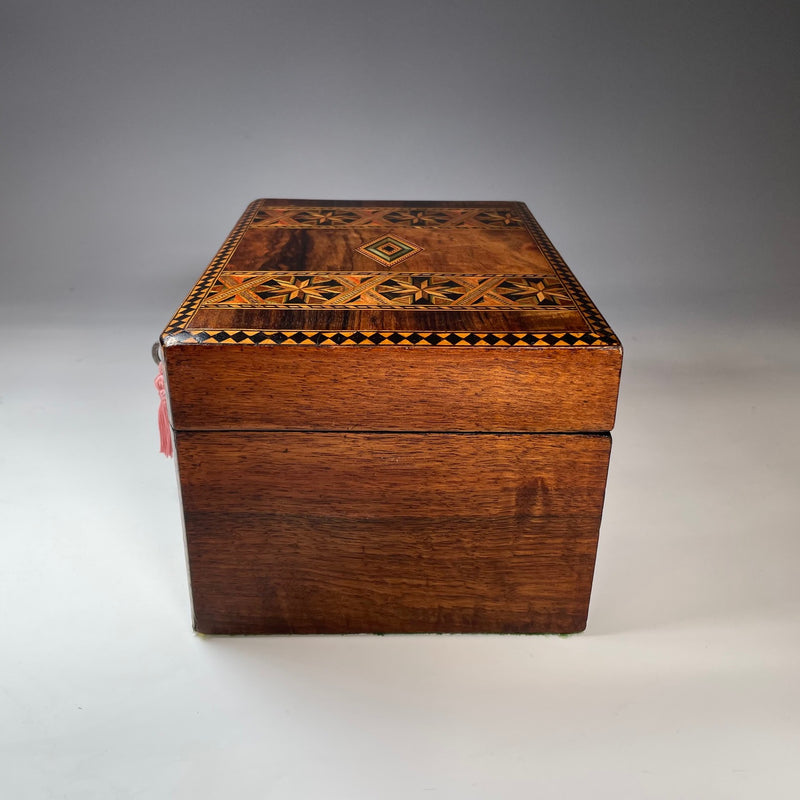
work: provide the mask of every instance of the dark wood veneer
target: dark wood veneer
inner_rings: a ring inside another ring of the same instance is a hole
[[[396,431],[606,431],[613,428],[621,357],[618,348],[574,348],[568,354],[553,348],[534,348],[260,347],[244,345],[206,345],[167,349],[166,355],[173,423],[177,429],[274,430],[278,429]],[[181,377],[174,385],[171,376],[175,373]]]
[[[610,447],[609,435],[394,434],[177,432],[177,451],[197,630],[208,633],[499,632],[573,632],[585,626]]]

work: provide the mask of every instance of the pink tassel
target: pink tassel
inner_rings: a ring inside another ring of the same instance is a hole
[[[168,417],[165,386],[163,371],[163,362],[159,362],[159,372],[154,382],[159,394],[160,400],[158,415],[158,421],[160,440],[160,452],[167,457],[172,457],[173,453],[172,433]]]

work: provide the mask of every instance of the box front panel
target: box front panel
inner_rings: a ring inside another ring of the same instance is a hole
[[[180,430],[454,431],[471,432],[567,432],[610,431],[614,424],[621,356],[615,349],[495,348],[451,347],[446,348],[356,347],[256,347],[244,345],[207,345],[167,348],[166,367],[173,427]]]
[[[585,627],[610,449],[609,435],[239,432],[177,432],[176,440],[196,629],[206,633],[575,632]]]

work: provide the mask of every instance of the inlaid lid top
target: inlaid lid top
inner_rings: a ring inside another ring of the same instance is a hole
[[[619,342],[523,202],[428,202],[276,200],[260,199],[251,204],[162,334],[162,344],[349,345],[544,347],[619,347]]]

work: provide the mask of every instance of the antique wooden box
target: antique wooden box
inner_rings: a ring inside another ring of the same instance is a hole
[[[180,485],[196,630],[208,633],[577,632],[586,624],[614,419],[622,354],[619,342],[528,210],[519,202],[387,202],[258,200],[251,204],[160,337]]]

